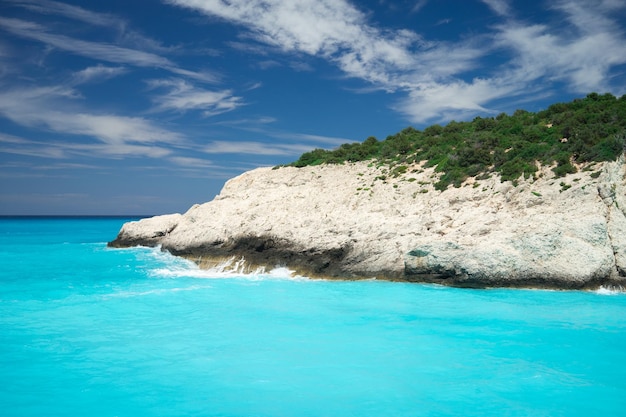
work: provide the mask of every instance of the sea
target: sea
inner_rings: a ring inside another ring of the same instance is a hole
[[[18,218],[0,217],[0,416],[125,416],[132,417],[155,416],[287,417],[350,416],[626,416],[626,294],[606,289],[595,291],[562,291],[495,289],[480,290],[375,280],[353,281],[317,280],[293,275],[286,267],[277,266],[246,275],[229,266],[201,271],[193,264],[155,248],[111,249],[106,245],[129,218]]]

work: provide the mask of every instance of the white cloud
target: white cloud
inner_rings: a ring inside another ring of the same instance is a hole
[[[92,152],[96,154],[160,157],[171,153],[170,146],[184,146],[186,141],[181,134],[163,129],[150,120],[140,117],[132,117],[104,114],[94,114],[76,110],[64,100],[75,96],[74,90],[62,87],[47,87],[5,91],[0,97],[0,114],[18,124],[59,133],[96,139],[99,143],[65,143],[50,147],[49,156],[62,156],[58,150]]]
[[[235,127],[245,128],[249,128],[253,126],[264,125],[275,123],[278,120],[274,117],[263,116],[256,118],[232,119],[223,121],[219,121],[214,124]]]
[[[481,112],[494,113],[500,110],[487,108],[489,103],[501,98],[523,100],[534,95],[544,95],[556,82],[565,84],[570,92],[584,94],[594,91],[625,92],[623,87],[611,85],[611,71],[617,66],[626,64],[626,38],[611,13],[616,4],[603,2],[581,2],[572,0],[557,2],[552,8],[562,16],[558,25],[530,24],[507,17],[506,22],[492,27],[495,31],[491,36],[492,40],[485,47],[495,51],[510,53],[510,59],[498,65],[490,75],[465,81],[457,75],[459,71],[451,71],[448,78],[435,79],[431,82],[413,84],[407,87],[408,95],[398,103],[397,109],[416,122],[439,120],[460,119]],[[500,10],[500,14],[514,14],[510,9],[505,9],[507,2],[489,1],[491,7]]]
[[[398,30],[379,29],[368,22],[368,16],[346,1],[340,0],[301,0],[288,2],[277,0],[234,0],[227,3],[214,0],[164,0],[169,3],[194,9],[206,14],[219,17],[245,27],[255,40],[284,52],[302,53],[323,58],[332,62],[350,77],[360,78],[390,91],[404,90],[408,84],[447,77],[451,74],[459,74],[475,67],[478,59],[486,53],[484,45],[476,45],[472,42],[463,41],[456,45],[443,42],[427,42],[414,31],[404,29]],[[257,45],[246,47],[258,51]],[[238,43],[237,48],[245,48]]]
[[[117,158],[125,156],[144,156],[154,158],[161,158],[172,153],[171,149],[160,146],[139,144],[119,143],[80,143],[66,141],[38,140],[31,140],[8,135],[0,134],[1,153],[51,159],[69,159],[76,156],[85,157],[100,157]],[[58,168],[65,167],[71,167],[78,168],[88,166],[84,164],[76,164],[66,163],[62,165],[58,164],[54,166]],[[33,168],[42,168],[41,164]]]
[[[234,96],[230,90],[215,91],[211,91],[199,88],[184,80],[178,79],[167,79],[163,80],[152,80],[147,83],[153,89],[166,89],[166,93],[155,97],[154,100],[157,106],[155,110],[160,111],[172,110],[182,112],[190,110],[201,110],[205,116],[211,116],[231,111],[243,105],[243,101],[241,97]]]
[[[511,96],[518,93],[515,86],[498,79],[475,79],[469,83],[462,81],[451,82],[446,84],[440,83],[425,84],[410,91],[406,99],[398,103],[397,110],[407,115],[408,119],[421,121],[428,120],[461,120],[468,116],[480,113],[495,113],[496,111],[485,107],[479,103],[487,103],[492,100],[504,96]]]
[[[16,36],[39,41],[54,48],[99,61],[104,61],[117,64],[123,64],[141,67],[156,67],[165,69],[172,72],[206,82],[216,82],[216,76],[207,71],[196,72],[178,68],[171,60],[156,54],[136,49],[126,48],[111,44],[87,41],[49,32],[46,28],[36,23],[17,19],[0,17],[0,27]]]
[[[36,23],[17,19],[7,18],[0,17],[0,26],[15,35],[29,39],[37,40],[53,47],[83,56],[104,61],[134,65],[144,67],[148,66],[167,67],[174,67],[173,63],[167,59],[157,55],[147,52],[120,47],[114,45],[80,40],[65,36],[50,33],[42,26]]]
[[[425,6],[426,6],[429,0],[417,0],[411,10],[411,13],[416,13],[420,10]]]
[[[412,101],[427,98],[422,104],[434,104],[436,97],[428,97],[428,93],[444,88],[449,82],[452,87],[462,81],[449,78],[461,74],[477,66],[479,58],[489,51],[483,44],[473,41],[463,41],[457,44],[441,42],[427,42],[414,32],[407,30],[383,30],[370,25],[366,15],[346,1],[316,0],[302,0],[290,2],[275,0],[234,0],[228,3],[210,0],[165,0],[170,3],[194,9],[245,26],[256,40],[286,52],[296,52],[321,57],[334,63],[349,76],[359,78],[390,92],[404,91]],[[408,109],[402,111],[416,121],[428,120],[422,114]],[[433,108],[427,112],[429,118],[435,116],[441,108]],[[470,103],[462,110],[481,108],[478,103]],[[422,7],[426,2],[417,2],[416,6]],[[424,84],[436,87],[423,89]],[[463,100],[455,100],[460,105]]]
[[[509,0],[482,0],[501,20],[481,33],[453,42],[432,42],[409,30],[387,30],[374,26],[365,14],[345,0],[232,0],[228,2],[217,0],[164,0],[168,3],[192,9],[246,27],[248,37],[286,53],[308,54],[335,63],[347,76],[359,78],[389,92],[402,93],[406,95],[395,107],[417,123],[480,112],[489,111],[489,103],[510,96],[524,96],[539,89],[548,90],[557,82],[565,84],[570,92],[610,91],[619,88],[611,84],[610,73],[616,67],[626,63],[626,39],[616,13],[626,8],[626,3],[615,0],[562,0],[546,4],[547,21],[552,19],[553,24],[535,24],[516,19],[516,11]],[[467,76],[473,70],[482,72],[481,78],[472,79]],[[427,3],[418,0],[414,5],[418,10]]]
[[[117,42],[140,49],[145,49],[157,52],[171,52],[177,48],[165,47],[159,42],[130,29],[128,23],[123,19],[111,14],[94,12],[81,7],[50,0],[5,0],[15,6],[20,7],[45,15],[58,15],[93,26],[103,27],[117,31]]]
[[[205,169],[216,168],[212,161],[200,158],[180,156],[172,156],[168,158],[168,159],[177,165],[182,166],[188,168],[198,168]]]
[[[48,0],[6,0],[8,3],[43,14],[55,14],[60,15],[88,23],[92,25],[111,27],[123,26],[123,22],[112,15],[92,12],[77,6]]]
[[[161,158],[172,154],[173,152],[171,148],[161,146],[149,145],[141,145],[129,143],[106,143],[104,144],[98,144],[79,146],[74,145],[69,147],[71,150],[73,147],[75,153],[80,153],[84,155],[90,155],[107,156],[115,158],[128,157],[138,157]]]
[[[222,18],[247,27],[256,40],[286,52],[304,53],[325,58],[335,63],[350,76],[362,78],[375,83],[388,83],[392,73],[409,69],[417,63],[416,58],[410,49],[419,43],[419,37],[413,32],[405,30],[393,31],[382,31],[368,24],[366,15],[346,1],[340,0],[306,0],[292,1],[268,0],[234,0],[227,3],[215,0],[165,0],[169,3],[198,10],[204,13]]]
[[[112,115],[99,115],[83,113],[66,113],[54,111],[49,111],[39,116],[31,117],[30,122],[42,124],[57,132],[70,133],[76,135],[84,135],[97,138],[108,144],[124,144],[128,142],[145,143],[168,143],[173,144],[180,143],[180,135],[155,126],[152,122],[144,118]]]
[[[257,118],[250,118],[221,121],[216,122],[215,125],[227,126],[277,140],[277,143],[248,142],[253,144],[258,143],[262,145],[267,149],[270,147],[276,147],[275,151],[277,155],[287,155],[286,151],[296,154],[308,151],[316,147],[325,148],[333,148],[349,142],[356,142],[352,139],[339,137],[317,135],[305,133],[281,131],[271,127],[277,120],[275,118],[262,116]],[[215,141],[219,146],[214,149],[234,149],[230,142],[222,141]],[[253,145],[250,149],[255,148]]]
[[[338,146],[342,144],[355,141],[354,140],[345,138],[333,137],[300,133],[285,133],[281,134],[276,134],[275,137],[300,141],[304,141],[313,143],[317,146]]]
[[[278,140],[280,143],[273,143],[249,142],[252,143],[260,143],[266,147],[277,146],[276,154],[287,154],[283,151],[301,153],[316,147],[327,148],[332,148],[348,142],[353,142],[356,140],[347,138],[317,135],[304,133],[292,132],[287,132],[274,129],[268,125],[275,123],[276,119],[269,117],[260,117],[256,119],[252,118],[215,122],[216,125],[227,126]],[[215,149],[227,149],[231,147],[230,142],[220,141],[216,141],[221,147]]]
[[[73,75],[72,84],[76,85],[91,82],[97,81],[101,81],[112,78],[127,72],[127,69],[123,67],[110,67],[99,64],[98,65],[89,67],[77,72]]]
[[[277,143],[267,143],[251,141],[238,141],[234,142],[222,141],[213,141],[204,148],[203,151],[210,154],[228,154],[226,153],[241,154],[270,155],[298,155],[311,150],[313,147],[309,145]]]
[[[546,25],[525,25],[515,22],[498,26],[499,33],[495,36],[499,46],[513,50],[515,54],[511,61],[512,67],[509,71],[512,76],[511,82],[532,82],[544,77],[554,81],[566,82],[573,91],[584,94],[593,91],[611,91],[610,72],[613,67],[626,64],[626,38],[623,32],[616,29],[616,22],[611,19],[608,9],[602,9],[599,2],[595,5],[570,1],[557,3],[557,9],[565,12],[566,19],[560,27],[553,27]]]
[[[503,16],[509,16],[511,13],[510,5],[508,0],[481,0],[486,4],[497,14]]]
[[[45,165],[39,164],[30,168],[42,171],[53,171],[58,170],[63,171],[67,169],[73,169],[71,170],[78,169],[82,170],[89,169],[98,169],[103,167],[91,164],[80,163],[62,162],[58,162],[50,164]]]
[[[607,31],[614,32],[619,27],[610,15],[617,9],[617,6],[601,0],[592,0],[584,2],[572,0],[559,0],[552,3],[551,7],[565,14],[568,21],[576,27],[582,33],[593,34]],[[626,8],[626,4],[622,4],[621,9]]]
[[[0,153],[38,157],[59,159],[67,156],[66,152],[60,147],[54,144],[37,141],[33,141],[18,137],[1,133],[0,134],[0,144],[3,144],[0,148]]]
[[[306,71],[314,68],[301,58],[303,54],[327,60],[335,65],[348,76],[364,80],[374,88],[403,95],[394,108],[419,123],[480,112],[499,111],[489,107],[496,100],[513,96],[521,100],[531,92],[550,89],[555,83],[565,84],[569,92],[612,91],[624,87],[612,85],[611,77],[615,68],[626,63],[626,37],[619,17],[626,7],[626,2],[615,0],[561,0],[547,3],[541,25],[516,18],[516,11],[509,0],[479,0],[491,9],[499,20],[479,34],[453,42],[436,42],[424,38],[412,30],[385,29],[375,25],[369,16],[347,0],[162,0],[168,3],[192,9],[244,27],[246,43],[239,42],[237,47],[252,49],[257,54],[280,51],[297,56],[294,62],[304,62]],[[97,43],[58,34],[46,27],[28,21],[0,17],[0,27],[16,36],[41,42],[50,47],[119,66],[95,66],[76,74],[76,79],[93,80],[114,76],[128,66],[162,68],[181,78],[215,83],[219,78],[210,72],[196,72],[181,68],[167,58],[151,51],[166,51],[159,43],[129,30],[123,20],[108,14],[92,12],[83,8],[49,0],[9,0],[11,4],[48,14],[55,14],[99,27],[110,27],[117,31],[119,44]],[[185,79],[155,81],[151,86],[166,91],[154,98],[155,110],[184,112],[194,110],[210,115],[231,111],[245,104],[242,99],[227,89],[213,91],[200,88]],[[126,118],[118,122],[130,131],[141,129],[142,118]],[[81,122],[103,138],[103,131],[94,127],[104,114],[95,119]],[[268,68],[280,64],[265,56],[258,65]],[[418,0],[411,3],[418,10],[426,5],[427,0]],[[481,78],[472,78],[470,71],[480,71]],[[138,48],[121,47],[122,45],[142,45]],[[41,124],[52,128],[53,120]],[[123,136],[121,127],[117,134]]]
[[[167,171],[174,170],[177,175],[182,175],[189,178],[218,179],[223,180],[232,178],[234,176],[259,166],[259,164],[233,163],[231,162],[227,165],[217,165],[212,161],[200,157],[178,156],[170,156],[165,159],[171,163],[169,166],[159,167],[159,171],[167,176]]]

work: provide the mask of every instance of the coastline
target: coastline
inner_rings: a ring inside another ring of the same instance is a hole
[[[588,289],[626,286],[626,168],[622,156],[618,161],[591,165],[563,178],[554,177],[548,167],[542,167],[540,175],[527,179],[521,178],[516,186],[495,176],[479,181],[472,178],[460,187],[437,192],[433,185],[438,175],[433,169],[415,165],[404,175],[395,177],[383,174],[384,168],[369,163],[357,163],[299,168],[262,168],[247,172],[228,181],[214,201],[191,207],[186,213],[159,216],[126,223],[110,246],[158,245],[175,255],[191,259],[203,268],[233,256],[245,259],[250,268],[284,266],[305,276],[335,279],[365,279],[372,278],[416,282],[428,282],[461,287],[509,287],[571,289]]]

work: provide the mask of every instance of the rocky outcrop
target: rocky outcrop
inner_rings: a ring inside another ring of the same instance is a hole
[[[438,174],[419,165],[407,167],[406,172],[366,163],[295,168],[262,168],[247,172],[227,182],[219,195],[211,202],[194,206],[184,214],[167,215],[125,224],[111,246],[158,245],[174,254],[192,259],[204,267],[210,267],[232,257],[244,258],[248,268],[286,266],[306,276],[354,279],[372,277],[474,287],[506,286],[510,287],[593,288],[601,285],[620,286],[626,284],[626,172],[623,158],[616,162],[588,166],[564,178],[555,178],[546,166],[536,178],[503,183],[495,176],[480,180],[470,179],[461,187],[440,192],[433,188]]]

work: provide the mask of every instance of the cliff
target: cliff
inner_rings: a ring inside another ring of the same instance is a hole
[[[211,267],[227,259],[244,257],[247,268],[285,266],[306,276],[350,279],[369,278],[429,282],[471,287],[532,287],[576,289],[626,285],[626,168],[623,155],[618,161],[593,164],[563,178],[556,178],[548,167],[541,168],[533,178],[502,182],[497,175],[481,180],[469,179],[461,187],[438,191],[434,187],[438,176],[433,169],[415,165],[402,172],[364,162],[339,165],[329,164],[305,167],[260,168],[231,179],[213,201],[192,207],[184,214],[165,215],[125,224],[110,246],[158,245],[176,255],[184,256],[204,267]]]

